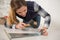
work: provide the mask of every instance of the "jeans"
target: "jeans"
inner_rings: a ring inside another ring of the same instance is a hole
[[[28,23],[29,25],[29,22],[31,26],[29,27],[38,28],[39,27],[41,18],[40,15],[38,15],[32,19],[34,21],[29,20],[31,21],[28,22],[24,20],[23,21],[24,23]],[[32,24],[34,23],[35,20],[37,23],[37,25]]]

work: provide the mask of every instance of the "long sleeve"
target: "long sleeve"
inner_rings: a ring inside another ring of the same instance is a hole
[[[51,19],[50,14],[49,14],[43,9],[42,9],[38,11],[38,14],[44,18],[45,20],[44,25],[45,27],[49,27]]]
[[[49,14],[42,8],[40,7],[42,6],[37,5],[39,4],[34,3],[35,7],[34,5],[34,10],[39,12],[37,13],[45,19],[44,26],[45,27],[47,27],[48,28],[50,24],[51,20],[51,18],[50,14]]]

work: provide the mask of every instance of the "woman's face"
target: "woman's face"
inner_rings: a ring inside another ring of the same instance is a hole
[[[22,6],[22,7],[16,10],[16,13],[21,16],[24,17],[26,16],[27,10],[27,6]]]

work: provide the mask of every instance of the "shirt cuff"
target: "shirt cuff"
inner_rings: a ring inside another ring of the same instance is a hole
[[[50,25],[47,24],[42,25],[44,26],[39,26],[38,29],[43,29],[41,28],[46,27],[48,30],[48,26]]]
[[[16,29],[16,25],[14,23],[12,26],[12,29]]]

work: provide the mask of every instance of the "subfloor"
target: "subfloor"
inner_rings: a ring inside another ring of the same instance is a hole
[[[29,38],[28,35],[29,34],[25,34],[28,36],[26,37],[24,37],[20,38],[22,37],[18,38],[12,38],[11,40],[60,40],[60,26],[55,24],[55,26],[52,22],[52,26],[49,27],[48,31],[49,35],[47,36],[41,36],[43,35],[37,36],[31,36],[31,34]],[[10,38],[10,37],[6,35],[10,35],[6,33],[3,25],[0,25],[0,40],[10,40]],[[14,32],[12,31],[11,31],[12,33]],[[16,32],[19,33],[19,31]]]

